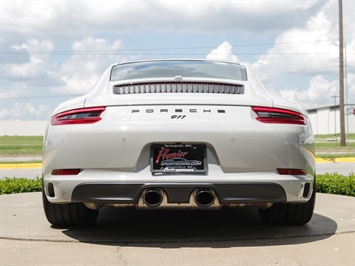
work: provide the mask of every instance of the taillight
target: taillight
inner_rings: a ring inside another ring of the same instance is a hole
[[[284,168],[281,168],[277,169],[277,170],[280,175],[305,175],[306,173],[307,172],[303,169],[296,169]]]
[[[293,124],[306,125],[306,120],[305,116],[297,112],[289,110],[277,108],[267,107],[252,107],[252,109],[257,115],[257,120],[264,123],[268,123],[289,124]]]
[[[58,125],[77,124],[89,124],[97,122],[101,120],[101,116],[102,112],[104,112],[106,108],[104,107],[92,107],[88,108],[84,108],[67,111],[60,113],[52,117],[51,121],[51,125],[54,126]]]
[[[52,175],[78,175],[81,171],[81,169],[56,169],[52,170]]]

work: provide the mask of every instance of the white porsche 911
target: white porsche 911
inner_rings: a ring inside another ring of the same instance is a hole
[[[249,68],[241,64],[209,60],[179,60],[156,60],[129,62],[112,65],[104,73],[91,92],[84,96],[63,103],[55,111],[50,121],[44,140],[43,165],[43,206],[48,221],[55,226],[87,225],[95,222],[101,208],[107,206],[119,207],[132,206],[139,208],[194,208],[205,209],[252,206],[258,207],[261,219],[265,224],[288,225],[306,224],[312,217],[315,201],[315,177],[314,138],[307,113],[297,105],[269,94]]]

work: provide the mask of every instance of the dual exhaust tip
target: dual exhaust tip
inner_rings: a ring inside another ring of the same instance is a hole
[[[210,189],[196,189],[194,192],[194,200],[197,206],[202,207],[202,208],[209,207],[214,204],[216,197],[214,191]],[[142,198],[145,205],[149,207],[158,207],[163,203],[164,199],[164,193],[162,189],[158,189],[152,188],[151,189],[147,189],[143,194]]]
[[[163,192],[159,189],[148,189],[143,195],[143,203],[149,207],[156,207],[160,206],[163,201]]]

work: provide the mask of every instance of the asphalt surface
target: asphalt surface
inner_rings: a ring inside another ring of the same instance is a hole
[[[355,198],[335,195],[317,194],[316,209],[312,219],[306,226],[266,226],[262,224],[255,208],[242,208],[223,211],[150,211],[116,208],[102,208],[97,225],[81,228],[54,228],[48,223],[42,210],[41,193],[25,193],[0,196],[1,223],[0,236],[0,265],[69,265],[216,265],[355,265]]]

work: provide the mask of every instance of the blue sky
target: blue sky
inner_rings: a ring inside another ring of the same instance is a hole
[[[334,104],[334,98],[330,97],[338,94],[338,0],[258,1],[243,0],[217,1],[175,1],[171,0],[159,1],[12,1],[2,0],[0,4],[1,12],[1,94],[0,119],[5,120],[45,120],[50,117],[55,106],[63,101],[88,92],[101,74],[110,64],[120,61],[157,58],[214,58],[239,61],[250,66],[270,91],[309,108]],[[347,102],[355,105],[355,0],[343,0],[344,12],[344,39],[346,43],[347,87]]]

